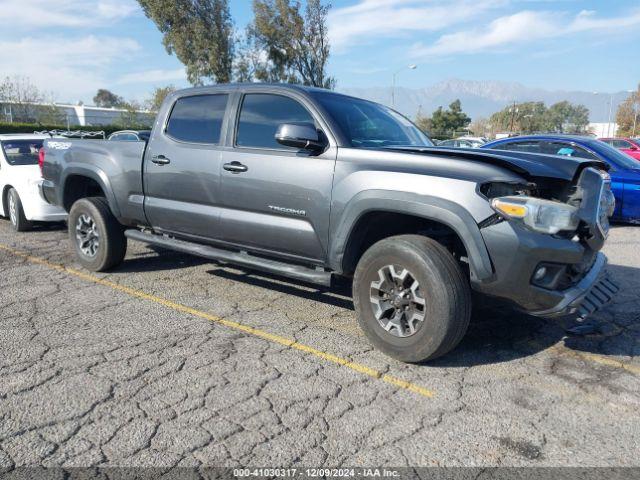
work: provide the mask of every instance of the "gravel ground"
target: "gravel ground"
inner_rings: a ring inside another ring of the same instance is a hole
[[[585,337],[566,337],[563,322],[542,320],[503,310],[477,312],[462,344],[451,355],[427,365],[404,365],[372,350],[358,329],[348,292],[320,290],[267,276],[224,267],[194,257],[149,248],[131,241],[125,264],[109,274],[91,275],[79,268],[69,250],[64,226],[39,227],[33,232],[16,235],[2,219],[0,231],[0,468],[28,465],[63,466],[309,466],[640,466],[640,297],[640,242],[637,227],[615,227],[605,250],[610,259],[609,270],[623,288],[613,304],[595,316],[599,332]]]

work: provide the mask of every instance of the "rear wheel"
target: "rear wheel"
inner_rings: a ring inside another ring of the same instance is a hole
[[[382,240],[367,250],[358,263],[354,279],[354,300],[361,328],[374,346],[391,357],[406,362],[418,362],[434,359],[448,353],[460,342],[467,330],[471,313],[471,301],[470,288],[462,270],[451,254],[443,246],[431,239],[417,235],[401,235]]]
[[[84,268],[93,271],[104,271],[114,267],[121,263],[126,253],[127,245],[127,240],[124,234],[124,229],[111,212],[105,199],[101,197],[91,197],[79,200],[74,203],[69,214],[68,224],[69,236],[78,260]]]
[[[8,193],[7,197],[9,217],[14,230],[20,232],[31,230],[33,226],[32,222],[28,221],[25,216],[21,200],[17,191],[13,188],[11,188]]]

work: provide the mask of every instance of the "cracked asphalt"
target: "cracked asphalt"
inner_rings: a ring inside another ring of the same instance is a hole
[[[568,337],[564,330],[568,323],[536,319],[505,310],[478,310],[463,343],[447,357],[426,365],[405,365],[372,350],[357,327],[347,289],[320,290],[277,278],[222,266],[194,257],[150,248],[131,241],[125,264],[108,274],[89,275],[74,262],[63,226],[42,226],[27,234],[13,233],[7,221],[0,220],[0,244],[24,255],[0,248],[0,469],[29,465],[77,467],[96,466],[243,466],[266,467],[307,466],[640,466],[640,264],[638,227],[615,227],[605,250],[610,260],[609,271],[623,288],[613,304],[593,317],[599,331],[584,337]],[[308,351],[250,333],[261,331],[296,342]],[[395,384],[357,370],[367,368],[399,380]],[[331,357],[353,362],[358,368],[343,367]],[[431,397],[415,392],[408,385],[433,393]],[[81,273],[74,275],[55,265],[63,265]]]

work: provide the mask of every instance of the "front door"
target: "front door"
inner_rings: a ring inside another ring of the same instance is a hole
[[[221,150],[219,146],[228,98],[228,94],[204,94],[180,97],[172,108],[165,129],[154,133],[145,156],[144,180],[145,184],[145,213],[150,224],[158,231],[210,239],[220,238],[220,178]]]
[[[302,99],[280,94],[248,93],[242,98],[233,145],[224,152],[221,186],[223,208],[221,219],[225,241],[249,249],[321,263],[326,259],[332,184],[337,150],[331,146],[321,155],[279,145],[274,137],[279,124],[305,122],[321,126]]]

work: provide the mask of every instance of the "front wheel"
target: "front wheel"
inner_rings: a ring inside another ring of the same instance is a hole
[[[13,187],[9,191],[7,196],[9,216],[11,223],[13,229],[18,232],[23,232],[31,230],[33,226],[32,222],[26,219],[22,203],[18,193]]]
[[[470,288],[462,270],[451,254],[441,245],[432,239],[418,235],[401,235],[382,240],[368,249],[361,258],[355,271],[353,292],[355,305],[360,326],[373,345],[387,355],[404,362],[419,362],[434,359],[448,353],[460,342],[467,330],[471,314],[471,299]]]
[[[124,229],[111,212],[105,199],[100,197],[91,197],[78,200],[73,205],[70,211],[68,220],[69,236],[77,258],[81,265],[88,270],[98,272],[108,270],[121,263],[126,253],[127,245],[127,240],[124,234]]]

